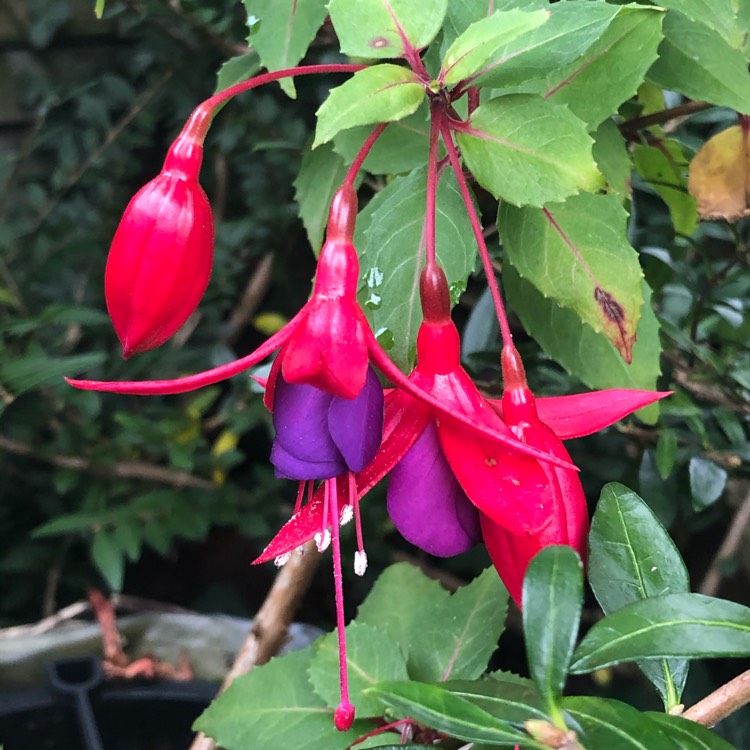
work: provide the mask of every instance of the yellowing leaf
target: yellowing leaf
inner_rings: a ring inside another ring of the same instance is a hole
[[[750,146],[747,139],[750,127],[743,128],[739,125],[730,127],[708,140],[696,154],[690,166],[688,185],[689,192],[696,199],[698,212],[702,219],[725,219],[733,223],[750,214]]]
[[[226,453],[235,449],[239,440],[239,435],[226,428],[220,434],[214,443],[211,450],[212,455],[217,458]],[[213,481],[218,485],[223,484],[226,478],[226,473],[223,469],[217,468],[213,472]]]
[[[286,318],[280,314],[275,312],[268,312],[257,315],[253,320],[253,326],[266,335],[272,335],[278,331],[288,322]]]

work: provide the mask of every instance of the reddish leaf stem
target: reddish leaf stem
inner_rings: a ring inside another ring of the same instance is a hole
[[[353,186],[357,175],[373,146],[386,127],[389,123],[386,122],[378,124],[368,136],[353,161],[348,170],[344,180],[343,185],[349,184]]]
[[[427,171],[425,223],[424,227],[426,244],[426,261],[428,265],[436,263],[436,199],[438,180],[437,164],[438,160],[438,148],[440,129],[440,113],[437,101],[433,99],[431,108],[429,148]]]

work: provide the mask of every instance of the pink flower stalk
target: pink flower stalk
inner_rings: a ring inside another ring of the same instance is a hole
[[[212,269],[214,233],[212,213],[207,197],[198,181],[203,151],[202,146],[210,118],[207,109],[198,107],[170,148],[160,174],[137,192],[126,208],[111,245],[105,273],[105,293],[108,310],[123,349],[125,359],[161,345],[179,329],[194,310],[206,289]]]

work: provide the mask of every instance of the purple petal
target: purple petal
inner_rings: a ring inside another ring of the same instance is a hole
[[[368,369],[364,387],[354,399],[346,399],[334,396],[328,412],[328,429],[333,440],[340,451],[349,469],[355,472],[361,471],[371,463],[382,441],[384,404],[384,391],[374,370],[370,365]]]
[[[315,461],[300,459],[285,450],[279,442],[275,441],[272,448],[270,459],[275,468],[276,477],[296,480],[323,479],[335,477],[346,471],[346,465],[342,458],[337,461]]]
[[[468,499],[458,483],[441,450],[434,424],[430,422],[423,433],[391,472],[387,496],[387,505],[389,514],[399,532],[411,543],[436,556],[447,557],[466,551],[479,541],[481,537],[478,512]]]
[[[276,433],[271,459],[272,463],[284,473],[282,466],[287,466],[290,458],[301,463],[295,469],[295,475],[302,471],[301,462],[310,464],[310,475],[296,478],[313,479],[333,476],[346,470],[346,464],[339,450],[331,437],[328,426],[328,413],[333,396],[313,386],[302,384],[290,384],[279,374],[275,385],[273,420]],[[327,471],[334,466],[340,467],[340,471],[319,476],[321,470]],[[280,463],[276,462],[275,455]]]

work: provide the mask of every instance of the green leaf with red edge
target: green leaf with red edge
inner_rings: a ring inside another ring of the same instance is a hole
[[[418,50],[429,44],[441,28],[449,0],[421,0],[417,3],[410,0],[332,0],[328,6],[332,23],[338,37],[341,51],[349,56],[371,58],[391,58],[404,57],[409,50]]]
[[[317,125],[313,148],[329,141],[340,131],[362,125],[399,120],[415,112],[425,97],[424,89],[412,71],[406,68],[390,64],[379,64],[359,71],[350,79],[340,86],[331,90],[327,99],[317,111]]]
[[[495,61],[498,56],[498,51],[506,48],[517,38],[536,28],[549,20],[550,12],[541,10],[530,12],[515,9],[506,12],[498,11],[487,17],[474,23],[454,41],[445,54],[439,78],[449,86],[476,74],[480,69],[485,68],[489,60]]]
[[[644,281],[642,286],[645,303],[637,331],[637,339],[633,348],[633,362],[627,365],[609,340],[602,335],[597,334],[574,313],[557,305],[554,301],[546,298],[530,283],[521,278],[511,264],[505,266],[503,273],[503,282],[510,306],[519,317],[528,333],[533,336],[546,353],[590,388],[611,388],[626,387],[653,391],[660,372],[660,353],[659,324],[650,305],[650,291]],[[660,409],[656,403],[637,411],[638,417],[645,422],[655,423]]]
[[[248,15],[256,17],[259,21],[249,39],[249,43],[259,54],[262,65],[270,71],[275,71],[295,66],[305,55],[318,30],[327,16],[326,0],[243,0]],[[292,79],[283,79],[279,81],[283,90],[292,98],[297,97]]]
[[[409,372],[414,364],[416,335],[422,316],[418,292],[418,282],[424,258],[422,241],[426,195],[426,169],[421,168],[406,176],[397,177],[375,196],[358,217],[355,242],[360,254],[361,273],[364,281],[358,297],[377,337],[389,332],[394,343],[388,350],[389,357],[405,372]],[[449,170],[441,176],[437,191],[436,248],[438,260],[444,269],[452,292],[452,304],[456,302],[475,266],[476,246],[472,231],[454,174]]]
[[[333,722],[333,712],[315,692],[306,677],[313,655],[313,646],[272,660],[266,664],[255,667],[250,673],[237,677],[226,691],[216,698],[195,722],[194,727],[217,741],[218,745],[227,750],[277,750],[281,748],[304,748],[308,750],[344,750],[372,727],[369,723],[356,721],[351,730],[343,733],[335,729]]]
[[[661,26],[665,14],[658,8],[631,5],[620,8],[616,17],[601,36],[580,58],[569,65],[552,71],[545,80],[530,84],[531,89],[553,102],[565,105],[593,130],[602,122],[617,111],[620,105],[635,94],[649,68],[657,57],[657,49],[662,39]]]
[[[691,20],[679,12],[668,12],[664,22],[664,41],[659,49],[659,57],[648,73],[648,78],[662,88],[678,91],[693,99],[703,99],[717,105],[726,106],[741,112],[750,112],[750,76],[747,69],[747,59],[743,53],[729,45],[721,35],[704,23]]]
[[[493,99],[480,106],[472,115],[466,131],[456,133],[464,160],[478,182],[496,197],[515,205],[541,206],[547,202],[562,200],[580,190],[594,190],[601,185],[602,178],[592,157],[592,140],[582,122],[567,110],[534,95],[513,94]]]
[[[542,294],[575,313],[597,333],[603,333],[619,351],[626,362],[630,362],[643,300],[641,285],[643,277],[637,254],[626,240],[627,213],[616,196],[584,194],[569,199],[563,204],[551,204],[541,210],[533,208],[516,208],[507,204],[501,206],[498,215],[498,223],[507,259],[522,277],[533,283]]]
[[[619,11],[617,7],[600,0],[583,4],[566,2],[548,6],[546,12],[551,15],[547,22],[508,41],[497,47],[477,72],[474,84],[481,87],[501,87],[522,84],[528,80],[558,70],[583,54],[606,30]],[[519,7],[528,9],[528,3],[518,3]]]

